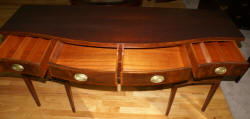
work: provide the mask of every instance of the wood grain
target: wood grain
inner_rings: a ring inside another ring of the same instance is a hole
[[[148,86],[153,85],[168,84],[181,83],[185,82],[189,80],[192,80],[192,77],[191,68],[181,68],[177,69],[163,71],[145,72],[121,72],[121,84],[125,86]],[[159,75],[164,76],[165,80],[162,82],[158,83],[154,83],[150,81],[151,77],[155,76],[153,75]]]
[[[70,83],[67,81],[65,81],[64,84],[65,88],[69,101],[72,111],[73,112],[75,113],[76,112],[75,107],[75,106],[72,93]]]
[[[25,75],[23,78],[25,83],[28,88],[28,90],[29,90],[37,105],[37,106],[41,106],[39,99],[35,90],[32,82],[30,78],[29,77],[25,77]]]
[[[174,47],[161,48],[151,49],[125,49],[124,53],[123,68],[122,72],[121,73],[122,79],[121,81],[122,85],[138,86],[166,84],[184,82],[191,79],[191,66],[185,46],[176,46]],[[155,75],[160,75],[164,76],[165,80],[163,82],[159,83],[151,83],[150,78]]]
[[[102,48],[90,47],[74,45],[70,44],[66,44],[62,42],[58,41],[54,49],[50,58],[49,72],[52,77],[58,78],[77,83],[84,84],[106,85],[111,85],[113,86],[117,84],[117,72],[118,56],[117,49],[107,48]],[[88,80],[85,82],[78,81],[74,79],[74,75],[77,73],[82,73],[88,76]]]
[[[79,46],[67,44],[63,44],[63,45],[60,51],[58,51],[58,57],[57,57],[55,62],[53,63],[66,66],[74,68],[82,69],[86,69],[102,71],[116,71],[116,65],[117,53],[116,49],[100,48],[89,47]]]
[[[171,88],[171,90],[170,95],[167,108],[166,115],[168,116],[172,106],[176,93],[177,89],[178,88],[175,87]]]
[[[173,69],[187,67],[189,66],[187,64],[185,67],[185,63],[186,59],[183,59],[182,56],[181,47],[176,46],[176,47],[161,48],[151,49],[125,49],[124,54],[124,62],[123,71],[135,71],[139,72],[141,71],[146,72],[155,71],[159,71]]]
[[[181,40],[182,41],[169,42],[151,43],[139,43],[141,44],[135,43],[120,43],[124,45],[124,48],[158,48],[174,46],[191,43],[194,43],[208,41],[236,41],[236,43],[239,43],[245,39],[241,37],[204,37],[200,38],[197,38]],[[23,32],[5,31],[1,31],[0,33],[6,36],[9,35],[27,36],[30,37],[38,37],[46,39],[54,39],[62,41],[69,44],[74,44],[86,46],[96,47],[117,48],[117,43],[113,43],[95,42],[82,40],[78,40],[67,38],[55,36],[50,35],[46,34],[37,33],[29,32]]]
[[[204,37],[200,37],[198,32],[197,34],[198,36],[193,38],[195,35],[189,34],[190,36],[182,41],[178,41],[178,39],[184,38],[187,36],[185,35],[180,36],[182,37],[176,36],[175,39],[170,40],[160,36],[161,32],[157,39],[153,39],[152,36],[155,36],[151,33],[145,34],[143,35],[147,35],[142,37],[140,35],[144,33],[137,33],[132,31],[136,29],[129,29],[130,34],[125,36],[121,37],[123,34],[120,34],[121,36],[117,36],[113,39],[95,39],[96,37],[100,38],[104,34],[94,35],[93,37],[92,31],[85,31],[88,33],[87,37],[90,37],[86,40],[94,41],[98,41],[109,42],[111,41],[111,43],[103,43],[83,41],[74,41],[75,38],[70,39],[51,36],[44,34],[40,34],[27,32],[25,33],[17,32],[17,34],[21,34],[21,36],[18,36],[14,42],[10,46],[4,45],[3,51],[3,58],[0,63],[1,67],[0,66],[0,70],[6,70],[5,67],[10,67],[12,63],[21,60],[20,63],[27,64],[30,62],[26,69],[29,69],[27,74],[31,74],[36,75],[36,73],[40,71],[40,66],[38,65],[46,65],[47,63],[48,59],[43,61],[44,58],[49,58],[50,52],[44,53],[42,52],[47,50],[52,49],[53,43],[47,43],[44,38],[48,36],[50,40],[51,39],[56,40],[61,39],[64,43],[58,48],[53,51],[58,51],[53,53],[51,65],[54,68],[59,68],[50,70],[51,74],[56,77],[74,82],[73,75],[78,72],[85,73],[89,73],[91,79],[89,84],[97,84],[96,81],[101,85],[106,85],[115,84],[114,77],[118,78],[117,73],[122,72],[122,68],[117,70],[117,64],[119,64],[119,55],[117,56],[117,50],[114,48],[117,48],[117,44],[114,44],[113,41],[120,43],[125,40],[129,43],[125,43],[124,48],[158,48],[160,49],[126,49],[125,52],[131,50],[131,55],[128,62],[134,62],[132,65],[128,63],[127,67],[125,67],[125,71],[132,72],[139,71],[141,74],[138,75],[139,77],[132,75],[128,76],[126,81],[131,81],[126,84],[151,84],[146,82],[149,76],[153,75],[152,72],[157,73],[154,71],[168,71],[171,69],[176,69],[185,73],[185,74],[180,73],[176,71],[171,75],[165,72],[163,74],[167,74],[167,76],[174,77],[181,80],[185,81],[191,78],[190,68],[189,71],[183,70],[178,69],[188,69],[190,66],[186,52],[185,47],[181,46],[181,47],[175,45],[179,44],[183,44],[192,42],[203,41],[207,41],[204,43],[200,43],[198,48],[202,55],[193,55],[198,57],[203,56],[202,60],[204,59],[205,64],[209,62],[234,62],[234,63],[239,61],[246,62],[242,58],[238,49],[235,43],[223,42],[217,42],[220,40],[234,40],[239,41],[243,39],[241,35],[236,31],[232,27],[231,31],[233,36],[235,35],[236,37],[230,37],[231,34],[226,33],[226,37],[222,35],[224,37],[219,37],[215,34],[214,38],[203,33]],[[165,97],[161,94],[158,94],[153,91],[146,99],[153,102],[153,107],[151,103],[143,102],[146,100],[141,100],[141,98],[137,101],[141,103],[134,102],[136,95],[144,95],[139,92],[134,94],[130,92],[115,92],[95,91],[92,96],[90,89],[83,90],[80,94],[84,94],[84,96],[77,94],[82,90],[78,89],[74,90],[77,92],[74,97],[76,97],[76,104],[80,108],[79,112],[81,112],[74,115],[64,108],[60,107],[65,105],[61,101],[60,95],[63,99],[63,97],[60,92],[61,90],[57,90],[55,94],[50,94],[51,90],[55,90],[57,84],[54,85],[53,82],[49,82],[49,86],[54,88],[46,87],[47,85],[41,88],[45,93],[41,93],[49,96],[54,95],[54,99],[51,99],[53,103],[52,104],[41,109],[43,111],[36,113],[35,111],[37,118],[48,118],[50,117],[56,118],[60,116],[67,116],[64,118],[68,118],[70,116],[80,117],[93,118],[115,118],[113,117],[120,118],[129,118],[133,117],[138,118],[167,118],[160,115],[158,116],[157,114],[164,114],[165,109],[163,109],[162,105],[165,104],[166,100],[160,98]],[[184,99],[188,100],[189,105],[184,106],[187,110],[188,114],[179,113],[175,111],[174,112],[178,113],[173,117],[170,116],[170,118],[177,118],[175,117],[186,118],[193,118],[193,116],[201,118],[216,118],[217,114],[213,112],[213,113],[209,114],[203,113],[195,110],[200,109],[198,101],[194,101],[184,96]],[[245,68],[241,68],[247,65],[243,63],[244,66],[240,65],[235,65],[231,67],[231,63],[229,68],[230,70],[229,74],[232,75],[236,74],[237,75],[244,73]],[[12,108],[7,108],[10,106],[5,106],[5,103],[3,104],[0,103],[0,109],[4,109],[0,113],[5,112],[11,112],[7,114],[10,114],[14,110],[21,111],[21,115],[25,111],[30,109],[26,109],[26,107],[22,107]],[[21,91],[14,88],[12,93],[10,89],[6,91],[8,96],[4,95],[5,98],[0,98],[4,102],[6,98],[12,94],[13,98],[18,91]],[[82,100],[87,102],[87,106],[90,111],[86,109],[80,110],[86,107],[79,106],[82,104]],[[169,78],[165,83],[176,83],[178,80]],[[13,79],[11,81],[7,81],[0,85],[13,86],[8,84],[19,85],[15,83],[10,83]],[[227,118],[231,118],[231,116],[229,113],[220,113],[224,115],[223,116],[219,115],[219,118],[224,116],[229,114],[230,116],[227,116]],[[195,94],[198,92],[193,92],[190,90],[182,94],[182,96],[188,94],[187,92],[191,92],[191,94]],[[110,47],[112,48],[103,48],[89,47],[90,46],[95,46]],[[46,47],[36,47],[32,44],[40,44]],[[224,51],[231,47],[236,47],[236,49],[231,49],[234,51]],[[130,35],[136,33],[136,38],[132,39]],[[214,65],[215,67],[220,66],[228,66],[222,63],[218,65]],[[169,48],[160,48],[161,46],[175,46]],[[10,57],[14,60],[5,60],[4,57]],[[143,80],[135,80],[131,78],[137,78],[139,79],[144,76]],[[218,109],[215,111],[227,111],[227,109]],[[99,79],[101,76],[101,80],[91,80],[97,77],[97,75]],[[133,59],[133,55],[137,59],[144,59],[137,61]],[[146,70],[145,74],[141,73],[143,69],[144,67]],[[177,34],[171,34],[171,31],[168,37],[172,39],[171,35],[175,35]],[[190,112],[190,107],[194,107],[192,111],[196,113]],[[18,115],[18,118],[22,117],[18,114],[14,115],[8,115],[10,116],[14,116]],[[200,91],[204,88],[200,87],[196,90]],[[40,38],[27,37],[32,35]],[[122,102],[124,98],[129,100],[129,101]],[[109,97],[110,94],[116,95],[113,97]],[[161,43],[155,43],[150,41],[157,41]],[[203,70],[207,70],[208,68],[204,66]],[[102,101],[102,98],[109,98],[106,100]],[[155,108],[160,112],[155,113]],[[17,29],[18,25],[12,25]],[[139,54],[147,54],[144,56],[140,56]],[[200,66],[198,63],[192,66]],[[104,73],[109,73],[108,75],[102,74],[104,70]],[[103,80],[105,79],[109,79],[111,76],[112,80]],[[5,92],[5,90],[0,90],[0,96],[1,92]],[[153,95],[157,98],[149,98]],[[218,34],[221,30],[216,29]],[[178,92],[176,98],[178,103]],[[232,23],[227,22],[229,27],[230,25]],[[206,42],[209,41],[214,41],[219,40],[215,42]],[[89,45],[86,47],[79,45]],[[170,41],[174,41],[177,40],[177,42],[168,42]],[[100,92],[105,94],[98,95]],[[46,101],[51,100],[47,99],[43,97]],[[45,114],[45,116],[38,115],[40,114]],[[39,86],[44,84],[37,84],[39,88]],[[12,27],[4,27],[8,29]],[[110,30],[111,31],[104,31],[107,32],[114,32]],[[123,33],[119,29],[119,33]],[[66,42],[71,44],[63,44]],[[145,51],[149,51],[148,55]],[[166,60],[170,64],[165,63]],[[218,104],[216,104],[215,108],[217,108]],[[176,108],[180,110],[184,108]],[[190,117],[190,113],[192,113],[192,117]],[[48,33],[47,28],[45,33]],[[151,59],[146,56],[151,56]],[[30,59],[26,62],[25,59]],[[46,69],[46,66],[44,66],[43,69]],[[137,19],[139,17],[132,17]],[[191,52],[193,50],[196,48],[192,48]],[[39,67],[39,68],[35,69],[34,67]],[[133,101],[130,100],[131,97],[133,97],[132,99]],[[30,118],[36,118],[36,117],[28,117]],[[24,18],[28,18],[30,17],[21,17]],[[5,33],[11,33],[10,31]],[[153,32],[157,34],[159,32]],[[136,44],[140,42],[142,44]],[[72,45],[76,43],[78,45]],[[219,49],[216,51],[213,49]],[[141,53],[135,53],[139,51]],[[75,58],[75,61],[71,60]],[[158,67],[152,67],[156,65]],[[177,77],[181,76],[185,78]],[[124,97],[118,97],[122,95]],[[18,99],[13,101],[19,101]],[[57,108],[56,104],[59,104]],[[184,33],[189,32],[188,30]],[[38,75],[43,74],[42,72]],[[32,19],[36,17],[31,17]],[[136,28],[141,28],[136,26]],[[203,29],[205,27],[200,27]],[[107,38],[106,36],[102,38]],[[165,51],[164,49],[169,49]],[[171,54],[171,52],[174,53],[175,54]],[[0,88],[5,88],[4,86]],[[207,87],[203,89],[206,90]],[[174,102],[174,106],[175,104],[177,102]],[[10,102],[6,104],[11,104]],[[175,109],[173,105],[173,109],[176,110]],[[208,107],[213,107],[212,105]],[[163,113],[161,111],[159,110],[163,110]],[[181,25],[179,26],[186,27]],[[148,32],[148,29],[145,30]],[[28,25],[24,27],[28,27]],[[34,28],[32,24],[32,28]],[[142,31],[146,29],[144,28]],[[67,28],[67,32],[69,31]],[[196,29],[192,29],[195,31]],[[232,55],[229,53],[233,53]],[[163,58],[159,58],[163,56]],[[98,72],[98,70],[102,72]],[[164,91],[164,95],[166,94]],[[18,95],[22,94],[24,93],[21,93]],[[174,33],[176,32],[173,30]],[[153,62],[158,61],[160,62]],[[93,112],[92,114],[91,109]],[[191,36],[192,38],[189,38]],[[9,61],[8,62],[3,61]],[[39,15],[42,16],[44,15]],[[108,22],[103,22],[106,23]],[[172,25],[174,24],[169,24]],[[59,26],[61,25],[56,25]],[[115,31],[116,33],[116,28]],[[155,29],[158,30],[160,29]],[[210,29],[205,29],[208,30]],[[205,32],[208,33],[210,32]],[[119,49],[118,53],[119,54]],[[195,61],[190,61],[193,62]],[[205,73],[207,72],[202,72]],[[13,105],[16,106],[18,105]],[[50,108],[51,105],[51,110]],[[18,89],[18,85],[17,88]]]
[[[211,100],[215,93],[220,84],[220,82],[218,83],[212,84],[207,97],[205,101],[204,105],[203,105],[201,110],[204,112],[206,109]]]
[[[54,46],[51,40],[47,40],[39,38],[28,37],[24,37],[9,35],[0,46],[0,65],[1,63],[0,68],[2,72],[13,72],[17,73],[28,74],[34,76],[42,77],[44,76],[46,71],[47,71],[47,67],[49,56]],[[11,69],[11,64],[20,64],[24,66],[24,71],[20,72],[17,72]]]
[[[234,41],[216,41],[212,42],[203,42],[190,44],[188,48],[189,55],[192,63],[193,74],[195,78],[203,78],[221,76],[241,76],[245,73],[248,68],[248,64],[244,58],[239,50],[239,49]],[[227,71],[225,74],[217,74],[213,71],[218,67],[226,67]]]
[[[91,42],[114,43],[132,43],[137,44],[173,42],[191,39],[203,38],[228,37],[237,40],[243,40],[243,36],[228,17],[223,12],[219,11],[194,10],[184,9],[151,8],[133,7],[126,8],[126,7],[98,6],[87,6],[22,6],[16,13],[0,30],[4,32],[10,32],[14,31],[46,34],[76,40],[82,40]],[[64,13],[59,15],[58,12]]]
[[[100,71],[84,69],[73,68],[67,67],[60,65],[58,65],[50,63],[49,66],[49,72],[51,77],[57,78],[69,81],[76,83],[83,84],[105,85],[114,86],[117,84],[116,77],[116,73],[111,71]],[[87,75],[88,79],[87,81],[79,81],[75,80],[74,75],[77,73],[81,73]]]

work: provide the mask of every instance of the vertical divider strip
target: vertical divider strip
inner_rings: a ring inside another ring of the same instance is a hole
[[[182,60],[184,64],[185,67],[191,67],[192,66],[191,63],[190,59],[188,55],[187,46],[185,45],[181,45],[180,49],[181,51]]]
[[[212,60],[210,55],[209,54],[209,53],[203,41],[202,43],[201,41],[200,45],[201,49],[207,63],[211,63]]]
[[[121,72],[123,69],[123,59],[124,49],[124,45],[122,44],[118,44],[117,49],[117,61],[116,72],[117,86],[117,91],[121,91]]]

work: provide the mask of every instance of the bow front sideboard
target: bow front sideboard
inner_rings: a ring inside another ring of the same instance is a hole
[[[221,81],[234,81],[238,82],[248,68],[248,64],[239,50],[238,45],[244,38],[231,21],[222,12],[217,11],[156,8],[135,8],[95,6],[22,6],[0,30],[1,34],[5,35],[3,43],[0,46],[0,72],[12,72],[22,75],[30,91],[38,106],[40,106],[39,100],[31,81],[32,78],[53,79],[63,80],[73,113],[76,112],[70,83],[76,83],[82,85],[94,85],[115,86],[119,92],[124,86],[167,86],[171,88],[171,92],[167,108],[166,115],[169,114],[177,89],[184,86],[193,85],[212,85],[201,111],[205,111]]]

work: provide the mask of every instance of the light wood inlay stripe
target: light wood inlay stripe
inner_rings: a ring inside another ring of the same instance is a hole
[[[25,56],[23,56],[23,59],[27,61],[29,61],[30,57],[34,54],[33,51],[34,51],[36,47],[35,48],[35,44],[37,44],[38,40],[34,38],[31,40],[34,42],[30,43],[31,47],[27,47],[27,49],[26,50],[29,55]]]
[[[21,59],[26,60],[26,59],[30,54],[31,53],[33,48],[34,48],[34,44],[36,44],[37,40],[36,38],[31,38],[30,36],[30,40],[31,39],[29,43],[25,49],[21,57]]]
[[[204,57],[207,63],[211,63],[211,58],[207,49],[204,43],[202,43],[204,42],[200,43],[200,46]]]
[[[117,72],[116,70],[117,76],[116,74],[117,78],[117,83],[120,84],[121,80],[121,72],[123,69],[122,64],[123,66],[123,58],[124,48],[122,44],[119,44],[117,48]]]
[[[58,57],[63,46],[63,43],[59,42],[61,41],[56,41],[55,46],[53,47],[55,47],[52,52],[51,54],[52,54],[50,58],[49,57],[50,61],[48,62],[57,62]]]
[[[180,48],[180,50],[183,61],[184,66],[189,67],[191,67],[191,63],[188,55],[186,45],[182,45]]]

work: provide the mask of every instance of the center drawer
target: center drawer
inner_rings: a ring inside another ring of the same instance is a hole
[[[116,73],[117,51],[116,49],[108,48],[104,48],[90,47],[68,44],[58,41],[52,54],[53,54],[49,62],[49,72],[51,76],[57,78],[74,82],[84,84],[106,85],[115,85],[117,84]]]
[[[124,51],[123,62],[123,69],[121,72],[121,84],[127,86],[136,86],[157,85],[162,84],[177,83],[186,81],[192,79],[191,72],[191,64],[190,64],[188,55],[186,49],[187,48],[183,45],[184,46],[179,46],[163,48],[147,49],[125,49]]]

